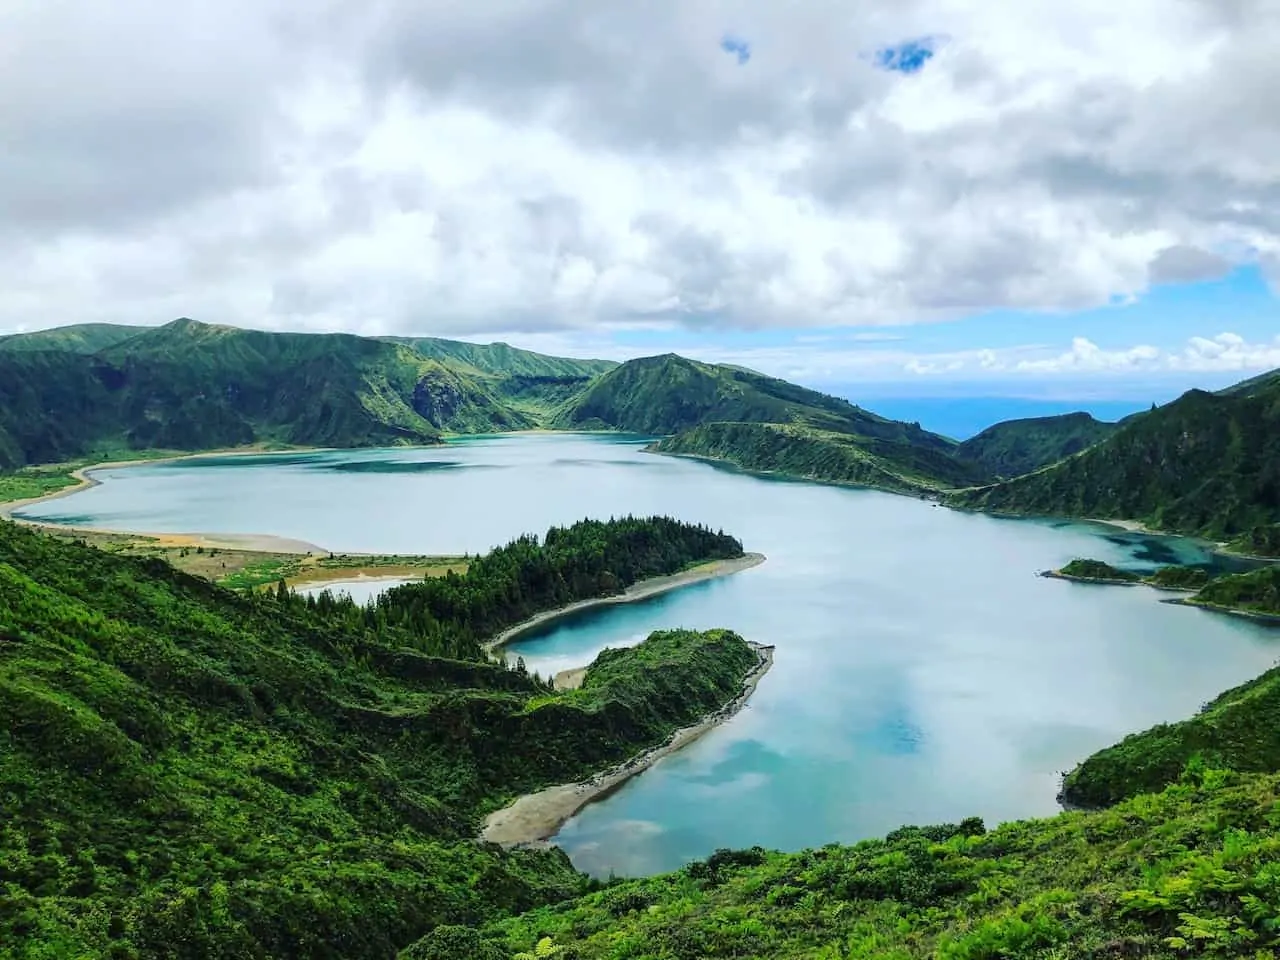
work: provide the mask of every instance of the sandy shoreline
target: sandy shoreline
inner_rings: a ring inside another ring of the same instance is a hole
[[[0,517],[25,525],[61,532],[115,533],[154,540],[157,546],[232,549],[260,552],[308,554],[329,552],[324,548],[302,540],[267,534],[166,533],[77,526],[12,516],[14,512],[32,504],[67,497],[102,484],[92,475],[96,471],[111,468],[120,468],[169,463],[203,458],[245,456],[280,453],[318,452],[325,448],[292,448],[277,450],[238,447],[234,448],[162,457],[117,461],[109,460],[73,469],[70,473],[77,484],[37,497],[0,503]]]
[[[764,563],[765,556],[758,553],[746,553],[740,558],[712,561],[676,574],[646,579],[630,586],[622,594],[579,601],[556,609],[540,613],[504,631],[483,644],[485,651],[491,653],[524,635],[557,620],[585,610],[614,604],[636,602],[685,586],[739,572]]]
[[[1084,522],[1116,527],[1131,533],[1156,536],[1177,536],[1173,534],[1167,534],[1161,531],[1153,529],[1136,520],[1119,519],[1080,518]]]
[[[554,836],[565,822],[589,804],[605,798],[629,780],[665,757],[681,749],[733,716],[743,708],[773,663],[774,650],[772,646],[752,644],[760,659],[758,665],[746,678],[742,690],[737,697],[720,710],[704,718],[698,724],[678,730],[667,742],[582,782],[555,786],[521,797],[508,806],[494,812],[486,818],[479,839],[509,848],[542,844]]]

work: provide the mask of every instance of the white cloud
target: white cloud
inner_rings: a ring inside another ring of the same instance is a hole
[[[1280,263],[1280,116],[1269,93],[1280,88],[1280,5],[1270,0],[1035,0],[1015,6],[960,0],[907,0],[894,6],[805,0],[779,7],[736,0],[659,0],[645,5],[577,0],[324,1],[302,13],[279,0],[188,5],[139,0],[108,16],[76,0],[19,0],[0,13],[0,130],[0,329],[81,320],[159,322],[178,315],[275,328],[462,334],[567,331],[577,344],[609,326],[842,326],[940,320],[995,307],[1065,311],[1139,293],[1152,281],[1207,278],[1244,259]],[[948,38],[921,72],[908,76],[876,69],[866,52],[927,34]],[[1026,360],[1101,370],[1164,361],[1074,345],[1067,355]],[[726,33],[750,43],[747,62],[719,48]],[[952,372],[953,359],[921,359],[921,370]]]

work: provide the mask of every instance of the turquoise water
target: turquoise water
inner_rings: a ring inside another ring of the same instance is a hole
[[[1036,577],[1036,572],[1084,555],[1131,567],[1211,559],[1193,542],[1135,536],[1088,524],[1013,521],[955,512],[909,497],[756,478],[693,461],[644,454],[638,441],[596,436],[540,435],[471,439],[428,450],[390,450],[202,460],[98,471],[101,487],[24,509],[22,516],[117,529],[278,534],[341,551],[444,553],[485,550],[518,534],[589,516],[662,513],[723,527],[769,558],[762,566],[635,604],[609,606],[562,622],[512,648],[542,674],[587,663],[603,646],[634,642],[656,628],[730,626],[753,640],[777,645],[775,665],[741,714],[568,823],[557,840],[580,867],[598,874],[638,874],[667,869],[720,848],[758,844],[785,849],[875,836],[900,825],[981,816],[989,822],[1054,812],[1058,775],[1087,754],[1151,723],[1185,717],[1217,693],[1270,667],[1280,653],[1280,632],[1267,626],[1160,603],[1156,590],[1075,584]]]

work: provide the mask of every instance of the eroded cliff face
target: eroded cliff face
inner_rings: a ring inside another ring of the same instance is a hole
[[[440,429],[457,414],[464,401],[462,393],[458,386],[444,378],[430,373],[418,381],[412,394],[411,405],[414,411],[435,426]]]

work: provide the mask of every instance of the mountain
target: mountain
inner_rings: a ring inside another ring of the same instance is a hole
[[[538,421],[498,396],[492,377],[425,357],[409,346],[343,334],[326,335],[271,333],[210,325],[184,319],[120,336],[94,328],[78,328],[63,336],[20,335],[36,339],[20,349],[0,350],[0,468],[141,448],[197,450],[269,441],[300,445],[341,447],[438,442],[442,432],[481,432],[526,429]]]
[[[978,466],[990,474],[1003,478],[1020,476],[1068,457],[1108,437],[1116,428],[1116,424],[1100,422],[1084,411],[1061,415],[1004,421],[989,427],[960,444],[956,452],[957,457]]]
[[[818,480],[856,483],[909,492],[967,485],[987,479],[991,474],[955,459],[956,442],[921,429],[919,425],[885,419],[845,401],[743,368],[703,363],[671,354],[628,361],[601,376],[558,417],[558,425],[569,428],[614,429],[667,437],[653,446],[659,452],[699,456],[730,462],[751,470],[772,471]]]
[[[0,351],[67,351],[86,354],[92,354],[130,338],[149,329],[145,327],[95,323],[59,327],[38,331],[0,336]]]
[[[425,357],[462,364],[480,372],[501,377],[552,378],[571,378],[588,379],[611,370],[619,365],[616,361],[593,359],[584,360],[551,356],[517,348],[501,342],[481,344],[430,337],[380,337],[386,341],[407,345]]]
[[[1067,459],[1022,477],[950,495],[952,505],[1006,513],[1135,519],[1157,529],[1218,539],[1247,538],[1261,544],[1275,541],[1267,529],[1280,522],[1280,373],[1271,373],[1221,393],[1192,390],[1164,406],[1125,419],[1108,438]]]

